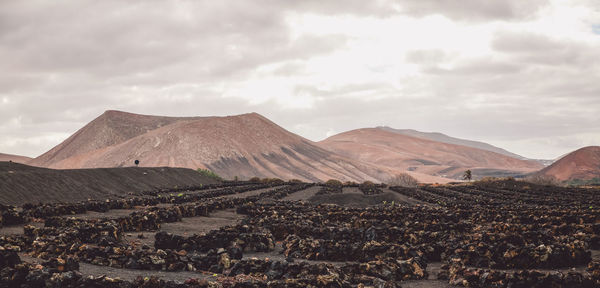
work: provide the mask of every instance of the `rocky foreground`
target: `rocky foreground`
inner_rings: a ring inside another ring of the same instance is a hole
[[[382,185],[351,185],[332,187],[314,184],[271,181],[267,183],[242,182],[208,185],[188,190],[164,190],[141,193],[124,198],[66,204],[28,204],[21,207],[1,206],[0,259],[0,287],[447,287],[453,285],[468,287],[600,287],[600,205],[599,190],[537,186],[515,181],[489,182],[455,185],[424,185],[417,188],[389,187]],[[379,200],[376,204],[350,203],[347,199],[365,202]]]

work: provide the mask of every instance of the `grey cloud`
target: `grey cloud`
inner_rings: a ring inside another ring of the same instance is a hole
[[[21,116],[34,123],[44,123],[54,118],[78,118],[73,120],[89,119],[91,114],[116,107],[131,108],[120,103],[133,103],[126,98],[130,89],[153,87],[160,90],[166,87],[191,84],[199,86],[211,85],[218,81],[235,81],[262,65],[279,62],[296,61],[331,51],[345,44],[345,37],[336,35],[318,36],[305,36],[291,40],[285,17],[285,9],[276,5],[246,2],[180,1],[176,2],[138,1],[125,3],[118,1],[39,2],[34,4],[23,1],[9,2],[4,0],[0,5],[0,57],[3,63],[0,73],[0,96],[10,98],[11,104],[0,104],[0,121],[7,122],[17,116]],[[207,92],[193,90],[201,95]]]
[[[524,62],[528,63],[553,66],[560,65],[582,67],[591,67],[599,62],[600,52],[598,48],[586,43],[581,43],[565,40],[553,39],[543,35],[528,33],[500,32],[495,35],[492,44],[492,48],[499,52],[506,53],[513,57],[520,63]]]
[[[299,85],[294,88],[294,94],[308,94],[314,97],[321,98],[341,98],[353,96],[368,99],[368,96],[387,96],[391,93],[397,92],[389,83],[380,83],[373,82],[369,83],[365,83],[348,85],[325,89],[308,85]]]
[[[403,13],[416,16],[424,16],[434,14],[440,14],[456,20],[475,21],[504,20],[524,20],[534,18],[537,11],[549,3],[547,0],[530,0],[526,1],[516,0],[488,0],[484,1],[476,0],[446,0],[442,1],[434,0],[415,0],[413,1],[398,1],[397,3]]]
[[[344,1],[309,1],[295,0],[285,2],[286,6],[299,10],[310,11],[314,13],[331,14],[353,14],[365,16],[376,16],[383,17],[398,14],[405,14],[410,16],[421,17],[436,14],[440,14],[452,19],[464,21],[514,20],[524,20],[534,18],[539,10],[549,4],[547,0],[529,0],[525,1],[517,0],[488,0],[484,1],[476,0],[389,0],[367,1],[356,0]],[[275,2],[283,3],[280,1],[268,2],[272,4]]]
[[[444,51],[440,50],[414,50],[408,51],[405,55],[405,60],[410,63],[425,65],[434,65],[445,60],[450,57]]]
[[[567,137],[581,133],[600,132],[595,124],[600,120],[600,116],[586,112],[579,108],[582,103],[575,103],[571,107],[555,103],[554,99],[497,96],[488,96],[482,106],[470,108],[466,104],[475,100],[476,96],[470,95],[462,99],[451,94],[444,96],[416,98],[404,97],[399,93],[398,97],[367,101],[356,99],[329,97],[322,98],[313,110],[307,111],[263,111],[283,126],[312,139],[319,140],[325,138],[325,133],[331,130],[338,133],[352,129],[385,125],[400,128],[410,128],[425,131],[441,131],[451,135],[474,139],[490,141],[513,141],[532,138],[552,138],[558,135]],[[577,143],[571,143],[569,149],[577,148]],[[599,107],[600,103],[596,102],[590,107]]]
[[[246,2],[211,5],[215,2],[139,2],[133,7],[129,7],[120,2],[103,1],[78,9],[65,9],[61,6],[50,7],[36,15],[39,19],[22,20],[19,16],[7,16],[3,23],[4,30],[11,30],[0,41],[6,48],[7,68],[17,68],[33,73],[40,71],[67,72],[84,70],[102,77],[111,76],[130,75],[134,73],[147,74],[153,70],[191,60],[196,61],[194,71],[204,77],[220,73],[227,74],[245,66],[254,67],[271,59],[275,61],[284,57],[311,55],[318,49],[330,50],[334,45],[343,44],[343,39],[331,37],[321,39],[317,37],[299,39],[296,43],[290,41],[283,11]],[[194,17],[186,18],[184,8],[194,13]],[[184,3],[191,7],[180,8],[177,3]],[[22,23],[22,26],[14,25],[11,21]],[[269,49],[264,48],[264,43],[270,43]],[[1,11],[14,10],[7,7]],[[342,39],[341,43],[334,42]]]
[[[498,61],[490,58],[482,58],[480,59],[474,59],[461,63],[457,66],[451,69],[441,68],[435,65],[425,65],[423,71],[424,73],[441,75],[444,74],[449,76],[464,77],[471,77],[474,75],[498,75],[518,73],[524,68],[516,63]]]
[[[330,1],[314,0],[291,0],[287,1],[271,0],[266,0],[265,3],[277,6],[283,5],[282,8],[290,9],[294,11],[309,11],[313,13],[324,14],[351,14],[367,16],[388,16],[399,13],[395,7],[394,8],[395,1],[391,0],[376,0],[372,1],[356,0],[334,0]]]
[[[415,50],[399,57],[421,67],[420,73],[399,79],[397,84],[375,80],[349,85],[326,88],[308,83],[297,83],[294,93],[314,99],[314,106],[309,109],[282,109],[276,99],[254,106],[244,98],[222,97],[222,88],[245,81],[260,67],[273,64],[272,75],[285,77],[304,76],[305,60],[343,48],[351,42],[342,35],[308,36],[292,39],[285,17],[288,13],[307,12],[328,15],[352,14],[358,17],[387,17],[397,13],[418,17],[434,14],[442,14],[461,21],[519,21],[533,17],[546,1],[478,1],[472,0],[434,1],[430,0],[392,1],[262,1],[137,1],[133,2],[101,1],[53,2],[0,1],[0,152],[12,152],[35,156],[60,141],[59,137],[72,133],[108,109],[119,109],[137,113],[179,116],[228,115],[257,111],[286,128],[315,140],[323,139],[328,131],[340,132],[351,129],[381,125],[441,132],[456,136],[481,140],[506,141],[562,135],[566,137],[579,133],[598,133],[600,99],[598,47],[588,43],[574,43],[537,35],[503,32],[494,36],[494,57],[466,59],[451,69],[444,69],[442,63],[453,60],[455,56],[441,50]],[[19,144],[9,147],[3,144],[8,139]]]
[[[297,60],[293,61],[289,61],[277,67],[273,72],[274,75],[281,76],[285,76],[298,75],[305,74],[304,66],[302,62],[302,60]]]

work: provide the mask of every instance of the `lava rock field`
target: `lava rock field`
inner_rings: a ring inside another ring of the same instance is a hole
[[[600,189],[541,186],[513,180],[504,180],[442,185],[420,185],[414,188],[394,187],[371,183],[330,186],[321,184],[290,182],[257,183],[243,181],[140,193],[104,201],[92,200],[75,203],[32,203],[19,207],[0,205],[0,287],[455,287],[600,287]],[[346,190],[376,198],[387,193],[395,195],[397,201],[385,201],[365,208],[323,203],[311,203],[311,195],[344,195]],[[209,223],[216,221],[217,215],[224,215],[218,227],[207,232],[178,228],[177,223]],[[292,201],[285,199],[295,193],[307,193],[306,200]]]

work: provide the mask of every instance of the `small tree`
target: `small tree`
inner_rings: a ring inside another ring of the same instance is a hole
[[[206,169],[198,168],[197,171],[201,174],[206,177],[211,178],[218,181],[223,181],[222,177],[221,177],[217,174],[210,170]]]
[[[466,170],[463,175],[463,180],[466,180],[471,181],[472,179],[472,171],[470,170]]]
[[[139,165],[140,161],[136,159],[134,162],[134,163],[136,166],[137,167]]]

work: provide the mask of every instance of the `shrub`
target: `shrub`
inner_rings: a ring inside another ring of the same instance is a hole
[[[376,186],[374,185],[376,184],[371,181],[365,181],[360,185],[367,186]]]
[[[578,179],[574,179],[566,181],[565,184],[569,186],[600,186],[600,178],[593,178],[588,180]]]
[[[198,168],[197,171],[204,176],[205,176],[212,179],[219,181],[223,181],[222,177],[221,177],[217,174],[212,171],[211,170]]]
[[[410,175],[406,173],[402,173],[393,177],[386,182],[390,186],[415,187],[418,185],[418,181],[413,177]]]
[[[372,195],[384,193],[383,192],[381,188],[385,185],[378,185],[370,181],[365,181],[358,186],[359,190],[360,190],[366,195]]]
[[[327,186],[334,187],[342,187],[343,185],[341,181],[333,179],[331,179],[325,182],[326,187]]]
[[[286,182],[278,178],[264,178],[259,182],[266,184],[271,184],[280,185],[285,183]]]
[[[249,182],[256,183],[260,183],[261,181],[262,180],[258,177],[253,177],[249,179]]]
[[[489,176],[485,176],[487,177],[484,177],[475,182],[479,183],[486,182],[491,182],[502,181],[503,179],[501,178]]]
[[[474,182],[477,184],[491,183],[505,181],[515,181],[515,178],[513,177],[498,177],[486,176]]]
[[[524,178],[524,182],[528,182],[533,184],[551,186],[558,186],[561,184],[559,180],[555,177],[551,175],[535,174]]]

